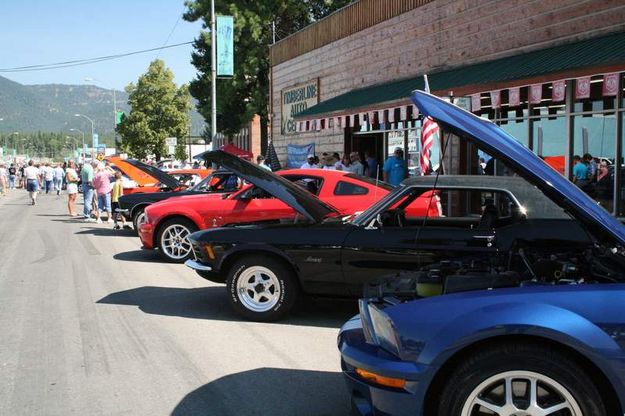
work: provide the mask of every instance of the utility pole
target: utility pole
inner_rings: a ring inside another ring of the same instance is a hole
[[[211,142],[208,150],[213,150],[217,135],[217,121],[216,98],[216,83],[217,79],[216,62],[216,35],[215,30],[216,26],[215,21],[215,4],[214,0],[211,0],[211,22],[210,20],[211,32]]]

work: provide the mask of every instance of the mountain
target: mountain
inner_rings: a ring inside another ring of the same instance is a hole
[[[113,91],[90,85],[69,85],[57,84],[23,85],[0,76],[0,133],[20,132],[27,133],[40,131],[47,132],[54,132],[67,131],[71,128],[83,130],[86,135],[90,134],[91,124],[85,118],[73,116],[75,114],[83,114],[92,119],[94,123],[95,132],[101,135],[110,135],[113,130]],[[203,118],[194,108],[191,112],[191,136],[199,136],[204,129],[205,124]],[[127,94],[123,91],[116,91],[117,108],[128,113]]]

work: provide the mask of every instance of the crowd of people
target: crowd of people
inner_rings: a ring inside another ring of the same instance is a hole
[[[392,185],[399,185],[402,181],[408,177],[408,170],[406,162],[404,158],[404,150],[398,146],[382,166],[382,178],[380,178],[379,165],[375,156],[366,151],[364,153],[364,160],[362,160],[358,152],[345,153],[341,158],[338,152],[330,153],[323,152],[321,157],[311,154],[307,155],[306,162],[299,167],[302,169],[319,169],[344,171],[363,176],[367,176],[374,179],[381,179]],[[257,162],[262,168],[272,169],[265,164],[267,162],[263,156],[257,156]]]
[[[115,224],[115,228],[128,227],[123,216],[117,212],[119,197],[123,195],[122,173],[113,169],[107,161],[101,162],[97,160],[78,166],[73,160],[63,163],[54,164],[48,163],[36,163],[32,160],[20,166],[12,162],[7,169],[5,163],[0,163],[0,194],[5,195],[12,189],[21,188],[28,192],[30,204],[35,206],[39,193],[60,195],[64,189],[68,196],[67,205],[69,215],[73,217],[81,217],[87,222],[102,223],[104,217],[107,223]],[[79,189],[81,183],[85,203],[82,214],[78,213],[76,209],[76,201]]]

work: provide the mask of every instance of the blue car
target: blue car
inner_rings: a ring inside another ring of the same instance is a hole
[[[477,261],[471,254],[471,247],[465,245],[463,257],[452,257],[426,267],[378,279],[365,288],[366,296],[359,301],[360,313],[342,327],[338,339],[342,367],[351,399],[353,413],[357,415],[498,416],[604,416],[625,414],[625,227],[583,192],[497,126],[424,92],[415,91],[411,99],[423,114],[435,120],[443,130],[469,141],[504,164],[538,190],[545,201],[558,205],[569,217],[570,225],[558,229],[542,228],[539,244],[532,239],[531,211],[523,214],[526,227],[516,226],[514,233],[505,232],[510,223],[491,223],[483,234],[488,234],[489,259]],[[421,231],[416,231],[416,263],[429,241],[419,241]],[[572,244],[572,229],[582,229],[585,236]],[[448,218],[437,219],[441,228]],[[504,259],[500,247],[506,245]],[[483,206],[493,202],[478,201]]]

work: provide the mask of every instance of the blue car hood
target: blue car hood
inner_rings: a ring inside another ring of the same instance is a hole
[[[608,237],[616,245],[625,246],[625,226],[572,183],[549,166],[540,158],[493,123],[479,117],[452,104],[425,92],[417,90],[413,92],[411,98],[422,114],[431,117],[445,130],[473,142],[482,150],[504,163],[518,174],[540,189],[543,193],[585,225],[594,236],[603,240]]]

